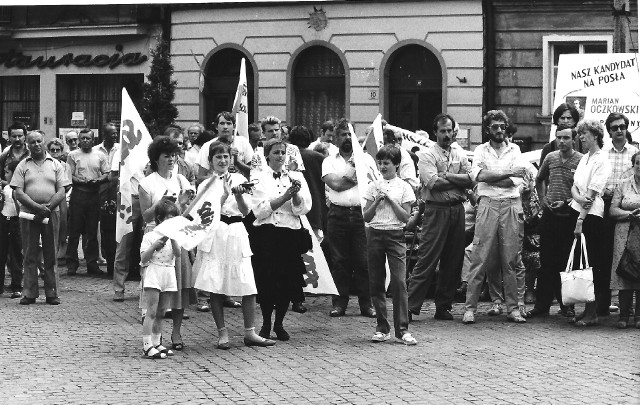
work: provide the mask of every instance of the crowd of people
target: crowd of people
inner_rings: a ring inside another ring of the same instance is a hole
[[[291,339],[283,324],[290,306],[296,312],[305,313],[305,265],[301,256],[312,248],[312,236],[320,241],[339,295],[332,296],[331,318],[345,316],[351,295],[357,296],[360,315],[377,319],[373,343],[392,339],[386,300],[390,295],[393,305],[393,333],[396,340],[410,346],[418,342],[407,329],[419,313],[435,278],[435,320],[453,320],[452,308],[457,296],[465,301],[464,324],[475,323],[479,299],[487,295],[493,303],[487,315],[499,315],[506,309],[506,320],[517,323],[548,314],[555,298],[562,314],[578,327],[594,325],[611,310],[611,291],[618,291],[619,328],[640,327],[638,263],[640,243],[640,154],[628,135],[629,118],[613,113],[602,125],[598,120],[582,119],[573,105],[563,104],[554,112],[555,140],[544,146],[538,169],[525,159],[512,138],[516,128],[502,110],[491,110],[483,117],[482,126],[488,141],[476,147],[472,163],[456,142],[457,125],[452,115],[440,114],[433,119],[431,147],[407,152],[402,146],[403,135],[385,127],[384,144],[373,156],[363,154],[369,181],[362,196],[359,190],[349,120],[325,121],[317,137],[305,126],[288,127],[273,115],[249,126],[248,137],[237,135],[234,116],[227,112],[218,113],[211,132],[198,123],[184,129],[173,125],[154,137],[148,149],[149,166],[134,178],[132,221],[134,231],[115,242],[116,200],[120,162],[117,124],[104,123],[99,135],[88,129],[67,133],[64,144],[58,137],[44,144],[45,135],[17,123],[8,128],[10,145],[0,155],[3,204],[0,220],[0,261],[3,290],[6,264],[12,281],[7,290],[25,306],[37,302],[39,272],[44,281],[47,304],[58,305],[58,259],[65,261],[69,277],[77,274],[80,238],[88,273],[100,275],[99,260],[101,255],[113,280],[114,301],[124,301],[125,279],[140,269],[144,357],[165,358],[184,348],[181,330],[186,308],[195,304],[200,311],[211,311],[218,331],[217,349],[230,349],[223,307],[241,307],[244,319],[244,345],[267,347]],[[159,223],[177,215],[187,215],[193,198],[212,189],[220,196],[219,220],[196,249],[188,251],[155,230]],[[562,302],[560,272],[565,270],[573,240],[583,234],[595,284],[595,301],[586,303],[582,313]],[[414,266],[407,266],[406,231],[416,232],[418,258]],[[162,317],[172,317],[171,345],[164,346],[161,340]],[[261,309],[262,325],[255,333],[256,302]],[[309,233],[301,222],[305,214],[313,232]],[[387,262],[390,276],[389,288],[385,287]],[[605,130],[612,139],[605,146]]]

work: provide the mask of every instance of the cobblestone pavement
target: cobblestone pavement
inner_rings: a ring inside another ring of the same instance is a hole
[[[187,310],[191,318],[184,321],[182,333],[186,348],[167,360],[148,360],[141,357],[141,329],[138,306],[138,282],[128,282],[125,302],[114,302],[109,279],[86,276],[82,270],[77,277],[61,276],[60,306],[46,305],[42,294],[36,305],[22,306],[5,295],[0,297],[0,346],[0,404],[126,404],[130,403],[329,404],[415,403],[420,404],[640,404],[640,329],[617,330],[614,326],[618,316],[609,316],[594,327],[579,330],[557,314],[522,325],[507,323],[504,316],[487,317],[488,304],[481,306],[476,325],[464,325],[460,322],[463,311],[462,303],[455,306],[456,321],[434,321],[432,302],[425,303],[425,311],[409,326],[419,345],[410,347],[390,342],[374,344],[369,341],[375,329],[375,320],[361,317],[354,299],[344,318],[329,318],[330,299],[326,297],[307,297],[307,314],[288,313],[284,325],[293,337],[270,348],[249,348],[242,344],[242,318],[240,309],[225,309],[232,347],[229,351],[215,349],[216,331],[211,314]],[[164,335],[170,337],[170,320],[165,320]]]

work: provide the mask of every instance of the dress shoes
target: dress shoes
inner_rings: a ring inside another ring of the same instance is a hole
[[[435,313],[434,315],[434,319],[439,320],[453,320],[454,318],[450,311],[444,308],[437,308]]]
[[[329,315],[332,317],[341,317],[345,315],[345,308],[335,307],[330,311]]]
[[[292,305],[292,311],[297,313],[301,313],[302,314],[307,312],[307,309],[302,302],[294,302]]]
[[[244,338],[244,342],[245,346],[251,347],[255,346],[256,347],[269,347],[274,345],[277,343],[273,340],[269,339],[263,339],[259,341],[250,340],[246,338]]]
[[[35,304],[36,300],[35,298],[22,297],[20,301],[19,302],[20,305],[26,305]]]
[[[278,325],[280,326],[275,326],[273,327],[273,331],[276,335],[277,339],[282,341],[286,341],[290,340],[290,336],[283,327],[284,326]]]
[[[46,303],[50,305],[57,305],[61,304],[61,302],[59,298],[57,297],[47,297],[46,299]]]
[[[361,309],[361,316],[367,317],[370,318],[376,318],[377,316],[375,309],[370,307],[371,308]]]

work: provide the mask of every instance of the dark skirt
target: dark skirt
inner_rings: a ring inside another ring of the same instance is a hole
[[[300,243],[300,235],[299,231],[272,225],[259,225],[249,230],[249,235],[252,252],[252,263],[258,294],[258,302],[274,302],[284,300],[294,300],[298,299],[305,284],[304,275],[306,271],[303,259],[297,247]]]

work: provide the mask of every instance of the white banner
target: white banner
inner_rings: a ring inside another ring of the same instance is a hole
[[[621,113],[628,117],[630,121],[628,130],[635,141],[640,141],[640,72],[638,64],[638,54],[628,53],[614,53],[610,54],[561,54],[559,60],[553,111],[562,103],[572,104],[580,111],[581,119],[588,118],[600,120],[603,124],[610,113]],[[551,126],[550,141],[555,139],[555,126]],[[609,135],[605,133],[605,140],[610,139]]]
[[[313,247],[311,251],[302,255],[306,268],[305,281],[306,285],[303,290],[308,293],[319,294],[324,294],[339,295],[332,277],[326,258],[307,218],[306,215],[301,215],[301,220],[302,224],[312,236]]]
[[[240,72],[239,81],[232,110],[232,114],[235,114],[236,121],[235,134],[243,136],[248,139],[248,112],[247,89],[246,67],[244,58],[242,58]]]
[[[143,173],[148,161],[147,149],[152,140],[149,133],[125,88],[122,88],[122,104],[120,138],[120,158],[118,204],[118,212],[116,224],[116,241],[120,242],[123,235],[133,231],[132,222],[132,194],[138,194],[137,182],[131,181],[135,178],[140,179],[144,177]]]

